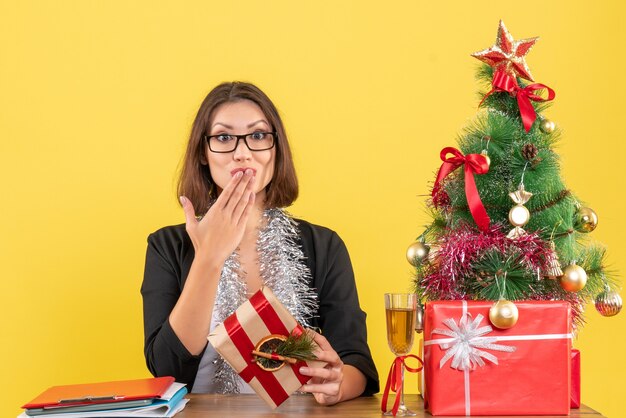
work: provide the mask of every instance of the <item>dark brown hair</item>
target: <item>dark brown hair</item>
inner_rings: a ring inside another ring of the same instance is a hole
[[[222,104],[244,100],[252,101],[260,107],[272,128],[277,134],[276,145],[276,154],[273,178],[266,188],[266,196],[265,207],[287,207],[295,201],[298,195],[298,183],[290,149],[283,124],[276,108],[267,95],[254,85],[246,82],[227,82],[219,85],[210,92],[204,100],[199,109],[193,124],[178,183],[177,191],[179,196],[184,196],[190,199],[198,216],[205,214],[211,202],[217,198],[217,188],[212,178],[205,156],[204,135],[209,133],[208,128],[215,109]]]

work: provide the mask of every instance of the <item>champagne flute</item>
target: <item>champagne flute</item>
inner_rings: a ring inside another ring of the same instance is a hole
[[[385,295],[385,303],[387,330],[387,338],[390,349],[397,356],[406,356],[411,351],[413,343],[415,331],[414,332],[417,302],[417,298],[415,294],[389,293]],[[402,361],[401,366],[401,398],[399,407],[396,416],[414,416],[417,414],[405,407],[404,400],[404,364]],[[385,412],[384,415],[392,415],[392,412]]]

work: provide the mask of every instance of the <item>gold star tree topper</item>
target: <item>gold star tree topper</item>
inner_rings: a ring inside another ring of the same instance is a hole
[[[539,38],[536,37],[515,41],[512,36],[508,31],[502,20],[500,21],[495,45],[488,49],[473,53],[472,56],[488,64],[494,69],[494,73],[498,71],[503,71],[507,74],[513,77],[518,76],[530,81],[534,81],[529,68],[525,61],[525,57]]]

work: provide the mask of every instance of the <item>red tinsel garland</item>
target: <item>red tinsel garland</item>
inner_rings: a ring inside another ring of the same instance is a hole
[[[546,254],[550,251],[549,245],[535,234],[527,234],[515,240],[508,239],[501,225],[491,225],[487,231],[480,231],[473,227],[465,224],[449,230],[438,241],[437,262],[433,264],[434,269],[422,280],[430,294],[437,294],[438,299],[467,299],[471,296],[460,294],[457,289],[459,281],[472,274],[472,267],[479,257],[488,250],[496,250],[502,253],[508,253],[512,248],[516,249],[529,269],[535,270],[544,268]]]
[[[504,254],[515,254],[520,257],[525,268],[531,271],[538,272],[546,271],[546,263],[552,251],[548,242],[541,239],[537,233],[528,233],[518,238],[513,240],[506,237],[506,228],[500,224],[493,224],[485,231],[480,231],[472,225],[462,224],[453,228],[449,228],[438,238],[436,255],[429,265],[425,267],[419,284],[424,290],[425,297],[429,300],[466,300],[473,299],[474,295],[465,293],[463,284],[467,278],[473,280],[476,273],[473,267],[483,254],[490,250],[494,250]],[[573,316],[576,321],[582,318],[582,307],[580,299],[575,293],[561,292],[552,294],[528,294],[528,300],[568,300],[572,305]]]

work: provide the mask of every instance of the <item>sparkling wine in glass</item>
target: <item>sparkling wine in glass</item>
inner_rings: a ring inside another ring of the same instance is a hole
[[[385,297],[386,320],[387,326],[387,338],[390,349],[397,356],[404,356],[408,354],[412,348],[414,337],[415,318],[417,303],[417,298],[415,294],[399,294],[387,293]],[[404,365],[402,362],[401,367],[401,383],[402,387],[400,404],[396,416],[415,416],[416,414],[405,406],[404,401]],[[392,412],[385,412],[385,415],[392,415]]]

